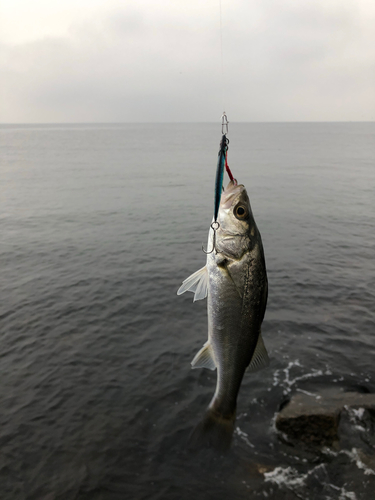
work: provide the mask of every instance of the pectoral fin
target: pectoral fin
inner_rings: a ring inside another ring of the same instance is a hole
[[[204,299],[207,295],[208,285],[208,274],[206,266],[205,266],[184,280],[177,292],[177,295],[180,295],[187,291],[190,291],[194,293],[194,297],[193,301]]]
[[[259,335],[256,347],[250,363],[248,367],[247,366],[247,371],[253,373],[258,371],[269,366],[270,361],[269,360],[268,354],[266,349],[260,332]]]
[[[214,371],[216,367],[211,347],[210,343],[206,342],[200,351],[199,350],[191,363],[192,368],[207,368]]]

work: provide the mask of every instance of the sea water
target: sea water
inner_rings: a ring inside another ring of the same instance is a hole
[[[375,392],[375,145],[375,123],[230,123],[228,162],[235,177],[247,188],[255,219],[263,239],[269,282],[269,299],[262,332],[271,360],[270,367],[256,374],[246,374],[238,398],[236,430],[229,455],[208,452],[192,453],[187,448],[188,435],[200,419],[213,394],[217,372],[192,370],[189,363],[208,337],[205,301],[192,304],[192,294],[175,295],[182,280],[205,264],[203,250],[213,212],[214,181],[220,138],[220,124],[13,125],[0,127],[0,250],[1,270],[0,293],[0,496],[2,500],[229,499],[236,498],[373,500],[375,488],[374,421],[360,413],[346,417],[352,428],[339,448],[314,451],[290,445],[275,431],[275,414],[299,390],[315,395],[328,386],[348,391]]]

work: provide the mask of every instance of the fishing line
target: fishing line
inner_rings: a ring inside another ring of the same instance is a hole
[[[220,29],[220,42],[221,64],[221,79],[222,83],[221,88],[223,109],[225,109],[224,102],[225,87],[226,81],[224,69],[224,62],[223,39],[223,34],[222,11],[222,0],[219,0],[219,7]],[[222,118],[222,143],[228,132],[228,126],[229,122],[225,111],[223,111]],[[229,140],[226,138],[227,143],[225,157],[225,168],[229,177],[232,182],[236,182],[232,174],[228,165],[227,159]],[[215,223],[217,218],[216,207],[215,208]]]
[[[222,83],[221,87],[222,97],[222,109],[225,109],[224,102],[224,67],[223,46],[223,38],[222,17],[222,7],[221,0],[219,0],[220,21],[220,39],[221,59],[221,69],[222,77],[221,79]]]
[[[221,118],[222,122],[221,132],[222,136],[220,143],[220,149],[218,155],[218,159],[216,172],[215,185],[214,214],[214,220],[211,225],[211,229],[213,230],[212,249],[211,251],[205,251],[202,244],[202,249],[204,253],[209,254],[215,251],[217,254],[216,243],[216,231],[220,228],[220,224],[217,220],[219,211],[221,196],[223,189],[223,185],[224,169],[225,169],[232,183],[237,183],[233,176],[229,167],[227,159],[229,142],[227,136],[229,129],[229,122],[225,111],[224,111]],[[224,85],[225,80],[224,69],[223,44],[222,10],[222,2],[219,0],[220,26],[220,42],[221,64],[221,81],[222,101],[224,110]]]

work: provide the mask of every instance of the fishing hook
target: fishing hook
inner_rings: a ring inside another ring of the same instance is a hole
[[[219,229],[220,225],[217,221],[213,221],[215,222],[212,222],[211,226],[210,226],[214,232],[213,237],[213,246],[211,251],[205,251],[203,245],[202,246],[202,250],[206,255],[211,254],[215,249],[215,253],[218,253],[216,247],[216,231]]]
[[[222,135],[227,134],[228,134],[228,126],[229,122],[226,114],[224,110],[222,117]]]

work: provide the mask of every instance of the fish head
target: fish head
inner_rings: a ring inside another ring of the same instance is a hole
[[[238,184],[234,181],[230,181],[228,185],[222,193],[219,211],[218,221],[223,232],[230,234],[244,235],[250,232],[254,222],[250,202],[246,189],[243,184]]]
[[[257,232],[256,226],[251,209],[249,198],[244,185],[237,184],[235,181],[231,181],[222,193],[218,217],[219,228],[216,233],[216,249],[219,255],[214,258],[221,259],[224,255],[228,258],[232,258],[239,259],[254,245]]]

